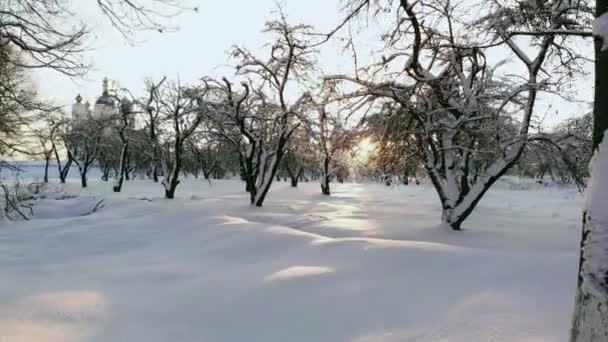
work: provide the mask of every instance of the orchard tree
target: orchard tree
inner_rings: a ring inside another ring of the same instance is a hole
[[[278,37],[271,46],[268,57],[264,59],[258,57],[246,49],[239,47],[233,49],[232,56],[238,60],[237,75],[246,80],[241,83],[243,89],[239,92],[228,79],[211,82],[221,100],[215,108],[211,119],[215,121],[218,133],[236,149],[247,190],[250,194],[250,203],[259,207],[263,205],[266,196],[279,169],[290,138],[300,125],[299,119],[310,102],[310,94],[304,91],[293,101],[289,101],[288,93],[290,89],[294,92],[298,90],[297,83],[308,80],[314,67],[316,50],[310,48],[309,38],[312,30],[308,25],[290,25],[283,16],[278,20],[267,22],[265,31]]]
[[[316,148],[318,152],[319,168],[321,172],[320,178],[321,194],[326,195],[331,195],[330,183],[344,166],[344,161],[341,157],[343,152],[353,144],[357,137],[356,130],[345,127],[348,122],[350,115],[342,116],[338,113],[334,113],[327,110],[327,105],[323,103],[316,105],[316,115],[309,124],[309,128]]]
[[[147,139],[141,139],[142,142],[148,141],[141,146],[140,152],[148,156],[151,168],[150,175],[154,182],[158,182],[161,169],[161,148],[159,140],[161,119],[161,105],[160,101],[161,97],[159,91],[166,81],[166,76],[158,82],[146,81],[146,88],[147,96],[139,101],[144,113],[143,121],[145,125],[144,129]]]
[[[311,139],[309,131],[300,126],[294,133],[289,141],[283,161],[284,169],[290,179],[290,183],[292,187],[297,187],[300,180],[304,179],[306,170],[317,169],[318,163],[315,148],[316,147],[312,139]]]
[[[202,88],[185,87],[178,82],[167,82],[162,84],[156,95],[163,122],[167,125],[166,158],[164,161],[165,169],[165,178],[162,183],[165,190],[165,197],[168,199],[174,199],[176,188],[180,182],[179,175],[182,170],[184,147],[188,139],[195,131],[203,120],[205,110],[201,100],[205,95],[206,89]]]
[[[88,186],[88,173],[98,157],[102,144],[102,140],[108,133],[107,127],[108,123],[104,120],[89,118],[84,121],[77,121],[71,122],[64,137],[64,144],[67,151],[69,164],[73,163],[77,165],[79,172],[81,181],[81,185],[84,189]]]
[[[346,100],[366,98],[371,105],[390,106],[399,115],[412,117],[416,124],[412,134],[424,162],[424,167],[438,194],[442,205],[442,225],[458,230],[493,184],[515,164],[533,137],[530,127],[539,93],[559,93],[566,89],[567,76],[579,73],[585,60],[570,47],[567,40],[560,35],[563,31],[574,32],[585,29],[589,22],[585,8],[570,5],[560,0],[537,2],[495,1],[485,7],[480,18],[466,18],[472,3],[459,3],[434,0],[422,2],[403,0],[398,2],[357,0],[353,3],[388,9],[396,5],[397,20],[384,36],[386,45],[386,55],[372,65],[358,69],[356,75],[328,75],[325,79],[332,82],[341,81],[358,89],[342,96]],[[486,55],[493,51],[508,51],[517,59],[511,65],[507,62],[491,64]],[[516,70],[522,70],[521,74],[501,72],[500,67],[506,64]],[[504,129],[504,122],[517,122],[517,129],[514,133]],[[520,35],[530,36],[530,39],[514,39]]]
[[[113,192],[121,192],[125,177],[128,177],[129,171],[129,161],[131,134],[134,128],[134,120],[135,110],[133,101],[132,101],[125,97],[124,97],[118,101],[118,113],[111,119],[112,121],[111,125],[115,130],[120,140],[121,145],[119,158],[118,171],[115,184],[113,188]]]

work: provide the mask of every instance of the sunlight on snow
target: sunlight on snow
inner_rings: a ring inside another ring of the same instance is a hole
[[[245,224],[250,222],[246,219],[240,217],[236,217],[225,215],[221,217],[224,221],[223,224],[226,225],[232,225]]]
[[[320,225],[326,228],[332,228],[344,230],[367,232],[363,234],[372,237],[378,228],[377,221],[366,218],[368,216],[364,214],[361,207],[357,205],[351,205],[338,203],[323,202],[318,205],[332,209],[331,210],[318,213],[314,213],[325,220]]]
[[[311,266],[294,266],[276,272],[270,275],[265,278],[266,281],[274,281],[291,279],[296,278],[308,277],[335,272],[334,268]]]
[[[99,331],[100,326],[108,317],[108,304],[106,298],[94,291],[63,291],[46,293],[27,297],[12,303],[3,303],[0,307],[0,342],[78,342],[87,341]]]

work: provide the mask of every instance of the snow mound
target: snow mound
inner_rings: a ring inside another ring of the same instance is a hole
[[[108,315],[108,303],[102,295],[94,291],[88,290],[50,292],[26,297],[13,303],[0,303],[0,341],[5,342],[13,341],[28,342],[78,342],[88,340],[96,334]]]
[[[272,281],[287,280],[296,278],[311,277],[329,273],[333,273],[336,271],[334,269],[326,267],[310,266],[294,266],[276,272],[266,277],[266,281]]]
[[[40,198],[36,201],[33,207],[33,219],[57,219],[84,216],[89,215],[103,208],[104,204],[102,199],[96,196],[91,195],[79,196],[60,194],[60,195],[48,197]]]

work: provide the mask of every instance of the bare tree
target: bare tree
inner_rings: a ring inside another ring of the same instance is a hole
[[[56,146],[57,133],[61,120],[58,116],[62,114],[57,112],[54,113],[42,112],[38,121],[39,127],[32,130],[33,135],[38,144],[39,148],[37,154],[42,157],[45,163],[44,166],[44,170],[43,183],[49,183],[49,169],[50,163],[54,158]]]
[[[32,123],[44,114],[49,115],[53,114],[57,108],[38,99],[36,92],[28,78],[27,69],[20,65],[13,64],[8,62],[10,60],[15,60],[19,61],[23,59],[14,48],[6,45],[0,45],[0,155],[8,155],[16,152],[27,155],[29,152],[22,142],[23,136],[28,134],[28,129]]]
[[[221,157],[218,152],[221,143],[217,144],[209,140],[205,133],[200,131],[187,138],[187,151],[189,152],[191,159],[191,171],[197,176],[199,171],[203,173],[205,180],[210,180],[212,174],[219,165],[219,160]]]
[[[202,121],[203,117],[203,109],[200,98],[204,98],[206,89],[185,88],[178,82],[172,83],[164,84],[158,92],[159,97],[158,101],[163,118],[167,123],[170,128],[168,144],[168,157],[165,161],[165,165],[170,164],[171,169],[165,171],[165,178],[162,183],[165,190],[165,197],[169,199],[174,199],[176,188],[180,182],[179,175],[182,169],[184,146],[187,140],[195,131]]]
[[[413,2],[402,0],[398,3],[397,25],[385,34],[387,54],[378,63],[359,70],[355,76],[340,75],[328,76],[326,80],[347,82],[358,86],[358,90],[344,95],[344,99],[367,99],[367,103],[388,106],[401,116],[411,116],[416,123],[412,136],[416,139],[427,172],[440,198],[443,207],[442,224],[460,231],[462,222],[467,218],[490,187],[516,163],[531,138],[530,125],[539,92],[559,93],[564,90],[564,75],[571,75],[580,71],[584,58],[578,56],[556,32],[565,29],[572,32],[586,29],[585,11],[575,6],[562,6],[560,1],[545,1],[536,5],[527,2],[521,9],[517,3],[497,1],[490,4],[485,15],[470,24],[456,18],[467,10],[450,1]],[[508,49],[516,58],[525,71],[524,76],[503,74],[498,69],[502,64],[488,65],[486,51],[493,48]],[[513,39],[515,32],[537,29],[550,28],[542,35],[525,44]],[[504,131],[504,122],[512,122],[515,115],[519,115],[517,132]]]
[[[284,169],[289,177],[290,181],[292,187],[297,187],[300,180],[304,179],[306,170],[312,170],[317,168],[318,164],[316,147],[310,136],[310,132],[304,126],[299,128],[293,133],[287,146],[285,155],[283,158]]]
[[[10,58],[4,62],[28,68],[50,68],[71,76],[83,75],[87,71],[88,65],[82,62],[82,54],[85,50],[84,43],[89,30],[83,22],[78,20],[72,10],[73,0],[13,0],[1,2],[0,7],[0,46],[9,46],[17,48],[26,58]],[[139,0],[97,0],[96,4],[102,13],[123,36],[132,42],[134,35],[137,31],[150,30],[162,32],[170,28],[167,24],[169,18],[180,12],[184,7],[180,6],[181,0],[149,0],[145,3]]]
[[[279,20],[267,22],[265,31],[276,35],[277,39],[272,45],[269,58],[265,60],[259,58],[247,50],[239,47],[234,48],[232,55],[240,61],[237,67],[237,74],[250,80],[242,83],[244,89],[240,94],[235,91],[231,82],[226,79],[221,82],[214,82],[215,86],[223,95],[225,104],[221,110],[217,110],[215,120],[219,122],[220,132],[239,152],[242,171],[246,182],[251,204],[262,206],[281,163],[288,141],[293,133],[299,126],[298,119],[310,99],[310,95],[304,91],[293,103],[288,100],[288,86],[292,80],[306,80],[313,68],[315,51],[309,48],[308,35],[312,29],[307,25],[289,25],[283,15]],[[234,135],[235,130],[239,135]]]
[[[69,137],[68,132],[71,124],[66,120],[58,120],[56,121],[49,122],[50,127],[49,130],[49,141],[55,160],[57,166],[60,183],[65,184],[74,159],[72,154],[67,147],[69,144]],[[65,164],[62,160],[60,153],[65,150],[66,155]]]
[[[106,128],[108,123],[102,120],[90,118],[86,121],[72,122],[69,128],[64,139],[68,155],[68,164],[72,162],[76,164],[80,173],[81,185],[85,189],[88,185],[88,172],[98,157],[102,139],[107,132]]]
[[[159,81],[160,82],[155,83],[151,81],[146,81],[147,97],[139,102],[142,107],[145,114],[144,123],[145,121],[145,128],[149,141],[151,152],[147,149],[143,149],[139,152],[146,153],[149,157],[151,165],[151,175],[154,182],[158,182],[161,163],[161,154],[159,140],[159,128],[161,116],[161,106],[159,101],[160,97],[159,90],[166,81],[166,76]]]
[[[323,195],[331,195],[330,183],[344,164],[344,160],[340,158],[341,154],[353,143],[357,136],[355,128],[350,129],[346,126],[351,115],[341,116],[338,110],[334,113],[327,110],[327,105],[323,103],[316,105],[317,116],[313,120],[308,122],[307,126],[312,137],[318,153],[320,156],[319,160],[321,173],[321,191]]]
[[[130,131],[133,129],[134,121],[134,105],[132,101],[125,97],[118,101],[118,112],[117,117],[113,119],[113,125],[118,134],[118,136],[122,145],[119,160],[118,173],[116,182],[113,188],[113,192],[121,192],[125,177],[128,177],[129,165],[129,149],[131,137]]]

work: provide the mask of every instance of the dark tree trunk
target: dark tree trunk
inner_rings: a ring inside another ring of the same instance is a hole
[[[323,181],[321,185],[322,194],[327,196],[331,195],[330,184],[330,176],[323,176]]]
[[[65,184],[72,164],[73,160],[70,153],[68,153],[68,159],[63,167],[62,168],[61,163],[58,157],[57,155],[58,168],[60,183]]]
[[[202,168],[202,170],[205,180],[210,180],[211,175],[214,173],[217,166],[217,162],[214,162],[210,168],[206,168],[204,165]]]
[[[285,163],[285,169],[290,179],[291,183],[291,187],[296,187],[298,186],[298,182],[300,178],[303,171],[303,168],[300,168],[297,174],[293,174],[295,173],[293,172],[288,164],[289,163]]]
[[[104,166],[102,169],[102,178],[101,176],[102,181],[107,182],[109,179],[109,177],[111,169],[109,166]]]
[[[86,188],[88,186],[87,179],[88,166],[84,166],[80,171],[81,179],[81,184],[82,188]]]
[[[182,144],[176,139],[174,155],[175,160],[174,161],[172,170],[165,181],[165,197],[168,199],[174,199],[176,189],[180,182],[179,179],[179,174],[181,171],[181,160]]]
[[[159,181],[158,168],[158,164],[157,162],[153,162],[152,173],[152,178],[154,183],[158,183]]]
[[[48,183],[49,181],[48,173],[49,171],[50,158],[45,158],[44,176],[44,183]]]
[[[392,184],[392,180],[390,176],[385,176],[384,178],[384,182],[386,186],[391,186]]]
[[[329,157],[325,157],[324,161],[323,162],[323,172],[321,182],[321,186],[322,194],[324,195],[328,195],[328,197],[331,193],[330,187],[331,177],[329,173],[330,160]]]

